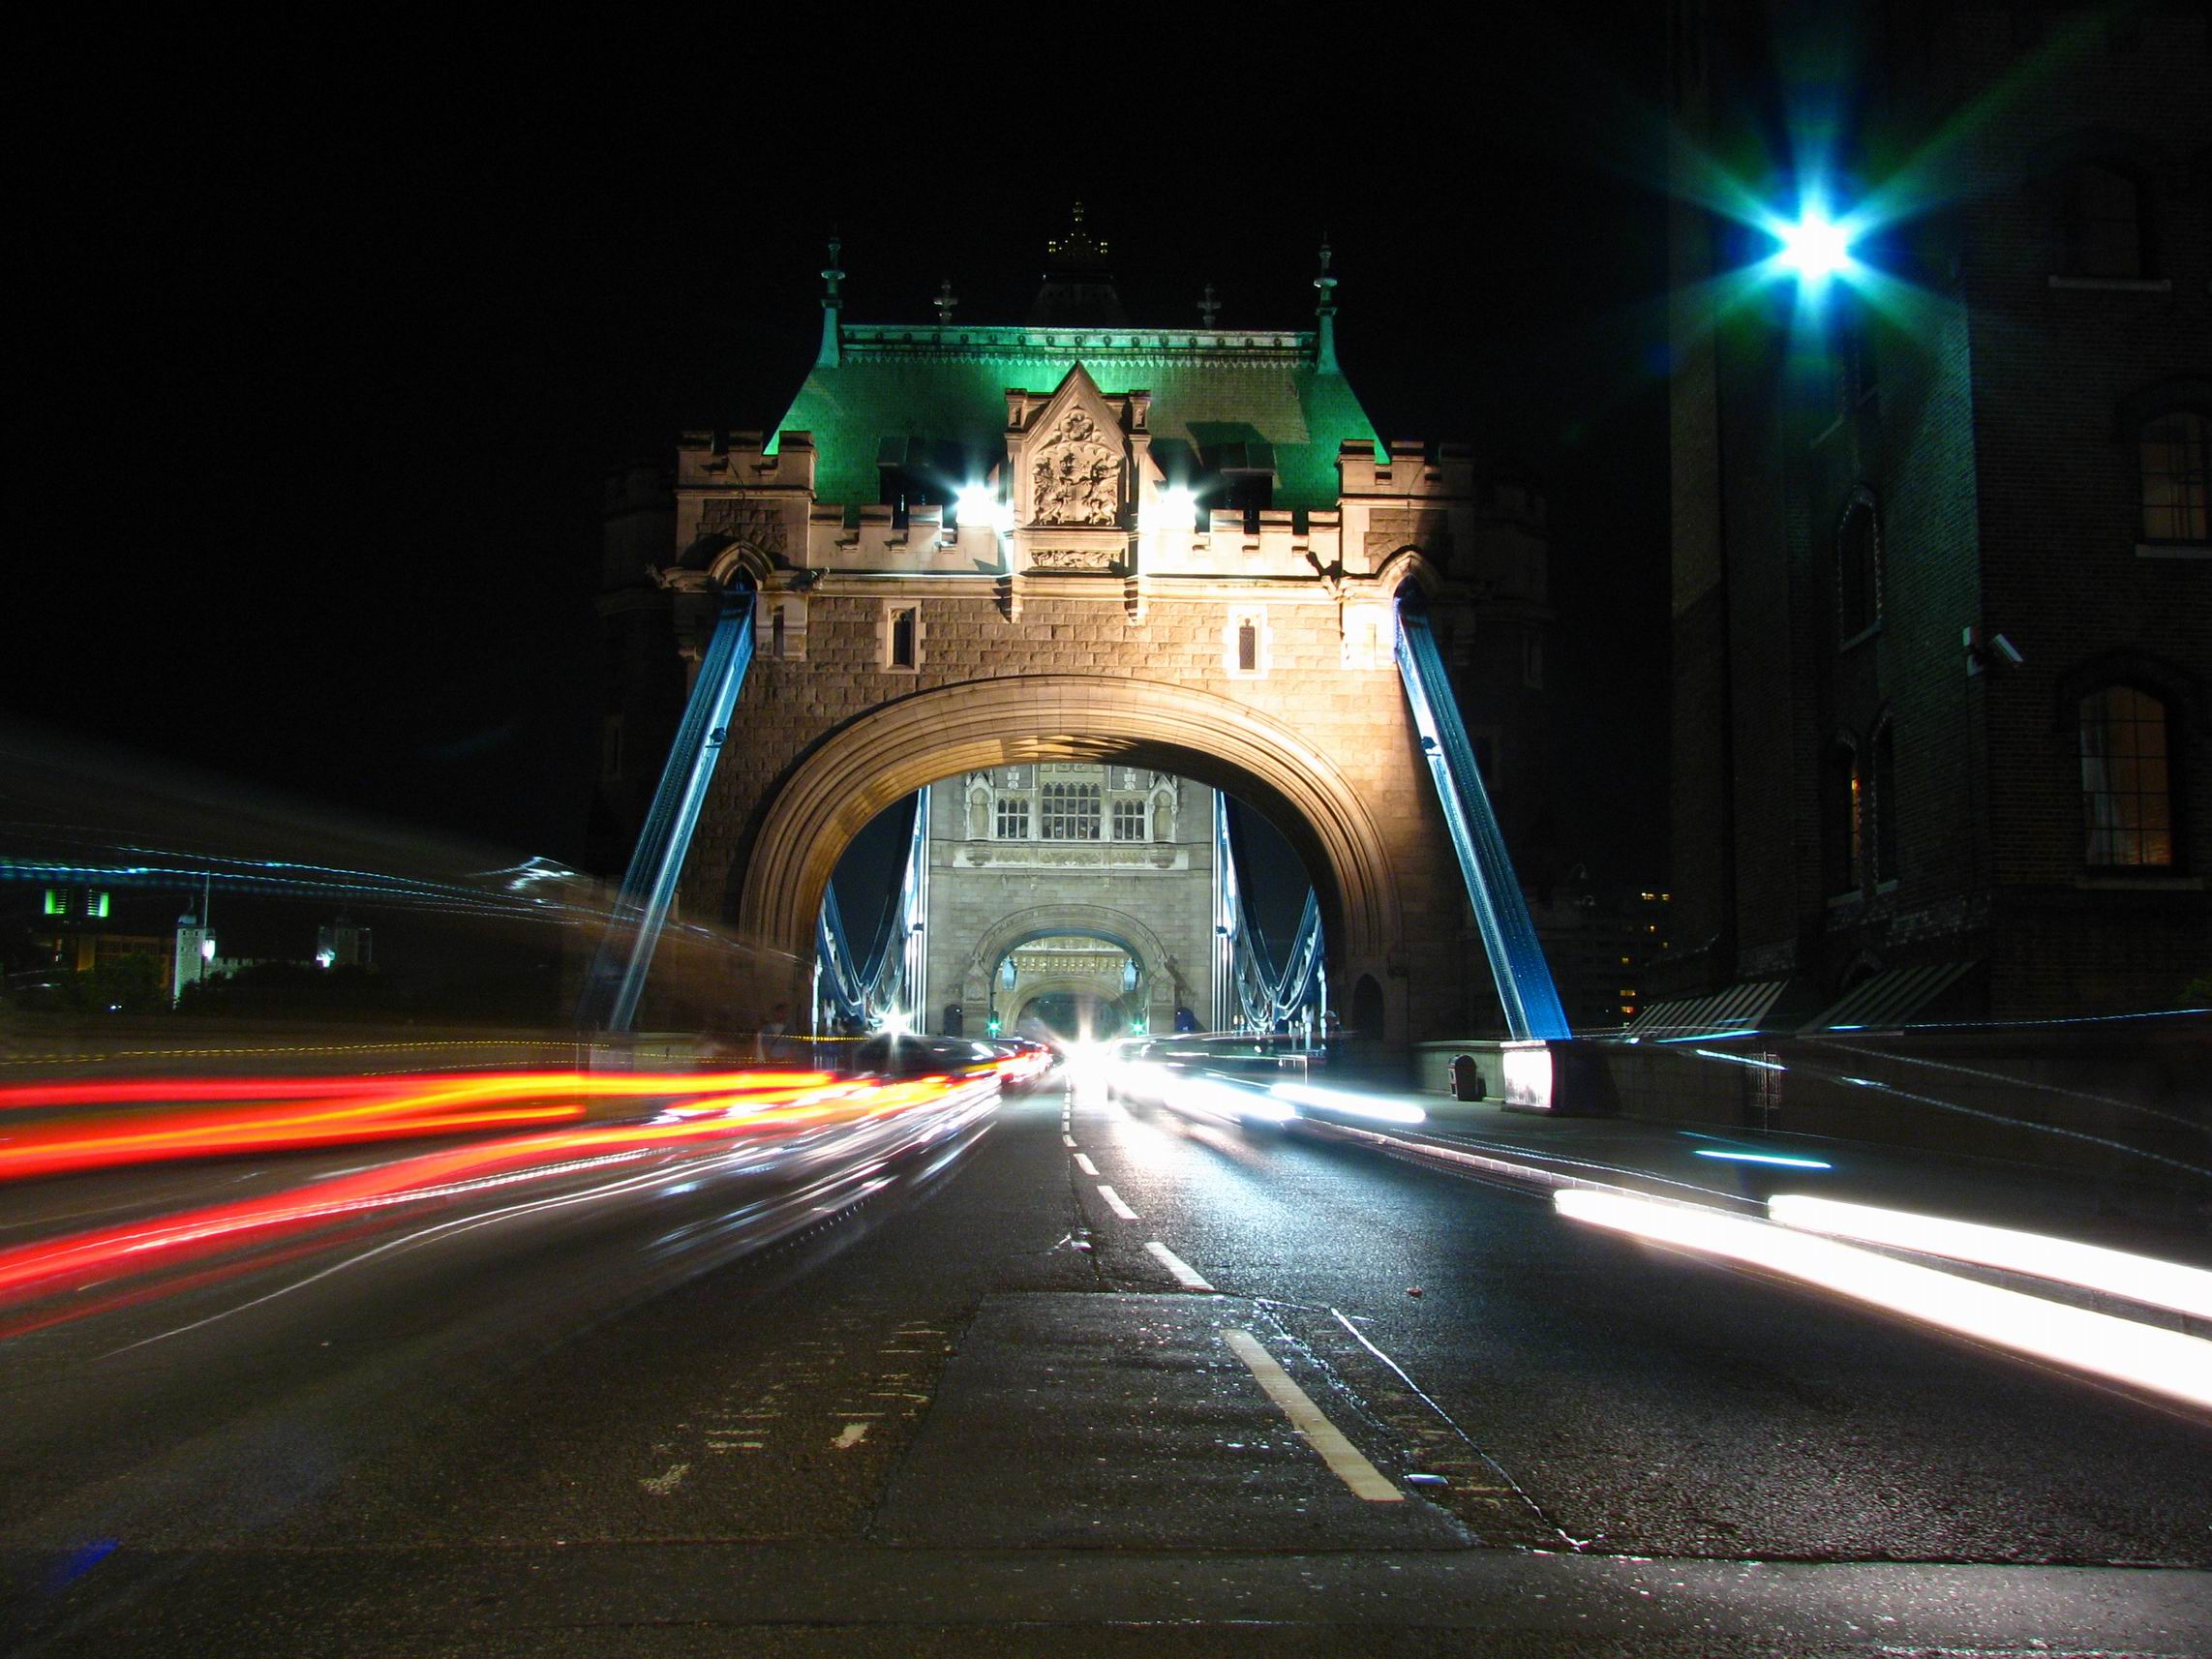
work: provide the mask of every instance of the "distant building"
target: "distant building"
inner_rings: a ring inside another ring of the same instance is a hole
[[[315,962],[322,968],[342,967],[368,968],[373,965],[373,929],[342,917],[318,928]]]
[[[1535,901],[1531,910],[1570,1027],[1579,1034],[1599,1033],[1626,1026],[1644,1010],[1651,968],[1671,945],[1672,894],[1654,888],[1605,897],[1582,888],[1562,884],[1547,901]]]
[[[1867,243],[1867,263],[1899,279],[1878,287],[1839,278],[1815,298],[1780,282],[1740,304],[1727,278],[1773,250],[1771,239],[1703,208],[1715,167],[1789,153],[1787,88],[1803,87],[1802,6],[1686,0],[1674,7],[1672,105],[1681,136],[1673,226],[1673,930],[1678,948],[1655,1021],[1835,1025],[1956,1014],[2030,1017],[2169,1007],[2212,960],[2212,86],[2201,6],[2079,10],[2022,4],[1862,8],[1847,101],[1860,132],[1830,176],[1921,210]]]
[[[30,944],[30,959],[10,976],[27,993],[62,975],[97,974],[136,958],[147,963],[152,987],[164,1001],[172,1001],[181,985],[193,982],[204,972],[212,935],[190,915],[178,918],[176,893],[83,885],[48,885],[10,889]]]

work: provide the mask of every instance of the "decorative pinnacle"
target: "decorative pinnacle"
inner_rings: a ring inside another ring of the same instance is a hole
[[[942,284],[934,302],[937,319],[942,324],[950,324],[953,320],[954,310],[959,303],[954,292],[952,282],[947,278]]]
[[[1203,326],[1210,331],[1215,327],[1217,315],[1221,307],[1217,297],[1215,285],[1209,283],[1205,286],[1203,296],[1198,305]]]
[[[823,303],[826,308],[835,309],[841,304],[839,285],[847,273],[839,267],[839,257],[841,251],[841,241],[833,236],[828,244],[829,254],[829,263],[820,273],[827,286]]]
[[[1332,251],[1325,234],[1319,250],[1319,271],[1313,284],[1320,295],[1317,310],[1320,316],[1331,316],[1336,309],[1334,290],[1339,285],[1339,280],[1330,273]]]

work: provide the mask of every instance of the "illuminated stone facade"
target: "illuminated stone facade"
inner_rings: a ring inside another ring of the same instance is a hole
[[[720,588],[742,581],[758,588],[757,654],[681,884],[680,908],[784,951],[801,981],[825,884],[852,835],[898,797],[946,779],[945,826],[968,831],[970,775],[1051,764],[1135,768],[1227,791],[1268,816],[1292,843],[1321,896],[1333,1003],[1356,1029],[1392,1041],[1499,1028],[1497,1003],[1392,657],[1395,598],[1409,584],[1427,595],[1510,836],[1524,837],[1537,806],[1542,643],[1549,624],[1543,498],[1453,448],[1379,442],[1336,361],[1331,277],[1313,332],[1081,323],[1063,303],[1030,326],[847,324],[832,268],[819,359],[775,432],[689,435],[679,446],[671,510],[645,474],[626,474],[610,497],[608,754],[601,799],[609,865],[635,830],[681,691],[676,656],[697,657]],[[1186,947],[1163,944],[1183,980],[1152,980],[1156,1015],[1207,989]],[[927,1016],[975,1000],[964,955],[932,973]],[[1174,846],[1197,853],[1204,816],[1175,807]]]
[[[1153,769],[1075,762],[1044,762],[977,769],[932,785],[927,931],[931,1018],[949,1025],[953,1007],[969,1035],[981,1032],[993,1010],[1007,1031],[1029,1000],[1058,991],[1119,1004],[1125,1018],[1168,1031],[1179,1007],[1203,1019],[1211,1006],[1214,792],[1202,784]],[[1134,965],[1134,983],[1122,983],[1124,962]],[[1005,982],[1007,960],[1015,962],[1014,983]]]

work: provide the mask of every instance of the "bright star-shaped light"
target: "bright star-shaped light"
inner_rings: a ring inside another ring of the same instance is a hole
[[[1831,219],[1820,205],[1807,203],[1797,220],[1773,226],[1773,232],[1781,244],[1778,257],[1781,263],[1804,282],[1820,283],[1848,269],[1853,263],[1851,227]]]

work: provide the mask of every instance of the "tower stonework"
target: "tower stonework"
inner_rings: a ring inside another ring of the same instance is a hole
[[[755,655],[679,887],[682,913],[788,953],[798,1003],[829,873],[853,835],[890,802],[939,782],[944,830],[968,832],[965,779],[1008,768],[1076,765],[1168,775],[1230,794],[1264,814],[1295,848],[1321,901],[1332,1000],[1349,1025],[1393,1042],[1497,1030],[1501,1017],[1393,658],[1397,596],[1417,589],[1441,637],[1510,834],[1533,792],[1530,715],[1548,625],[1542,498],[1530,487],[1483,475],[1464,449],[1380,442],[1337,363],[1327,314],[1320,332],[1045,323],[861,325],[844,322],[832,269],[822,353],[775,433],[688,434],[677,454],[674,546],[652,575],[680,649],[695,658],[725,586],[756,588]],[[931,969],[930,1021],[968,995],[966,957]],[[1181,968],[1204,995],[1203,945]]]
[[[1057,941],[1049,965],[1076,990],[1120,1005],[1127,1015],[1155,1032],[1171,1031],[1178,1009],[1202,1013],[1210,1007],[1214,908],[1214,802],[1210,788],[1165,772],[1116,765],[1061,762],[979,769],[934,784],[930,807],[927,967],[931,1022],[948,1026],[947,1010],[962,1009],[966,1035],[977,1035],[993,1010],[1009,1031],[1022,1005],[1042,992],[1023,946]],[[1074,966],[1075,943],[1110,945],[1113,973],[1125,959],[1133,965],[1132,984],[1089,982]],[[1015,984],[999,982],[1008,958],[1017,956]]]

